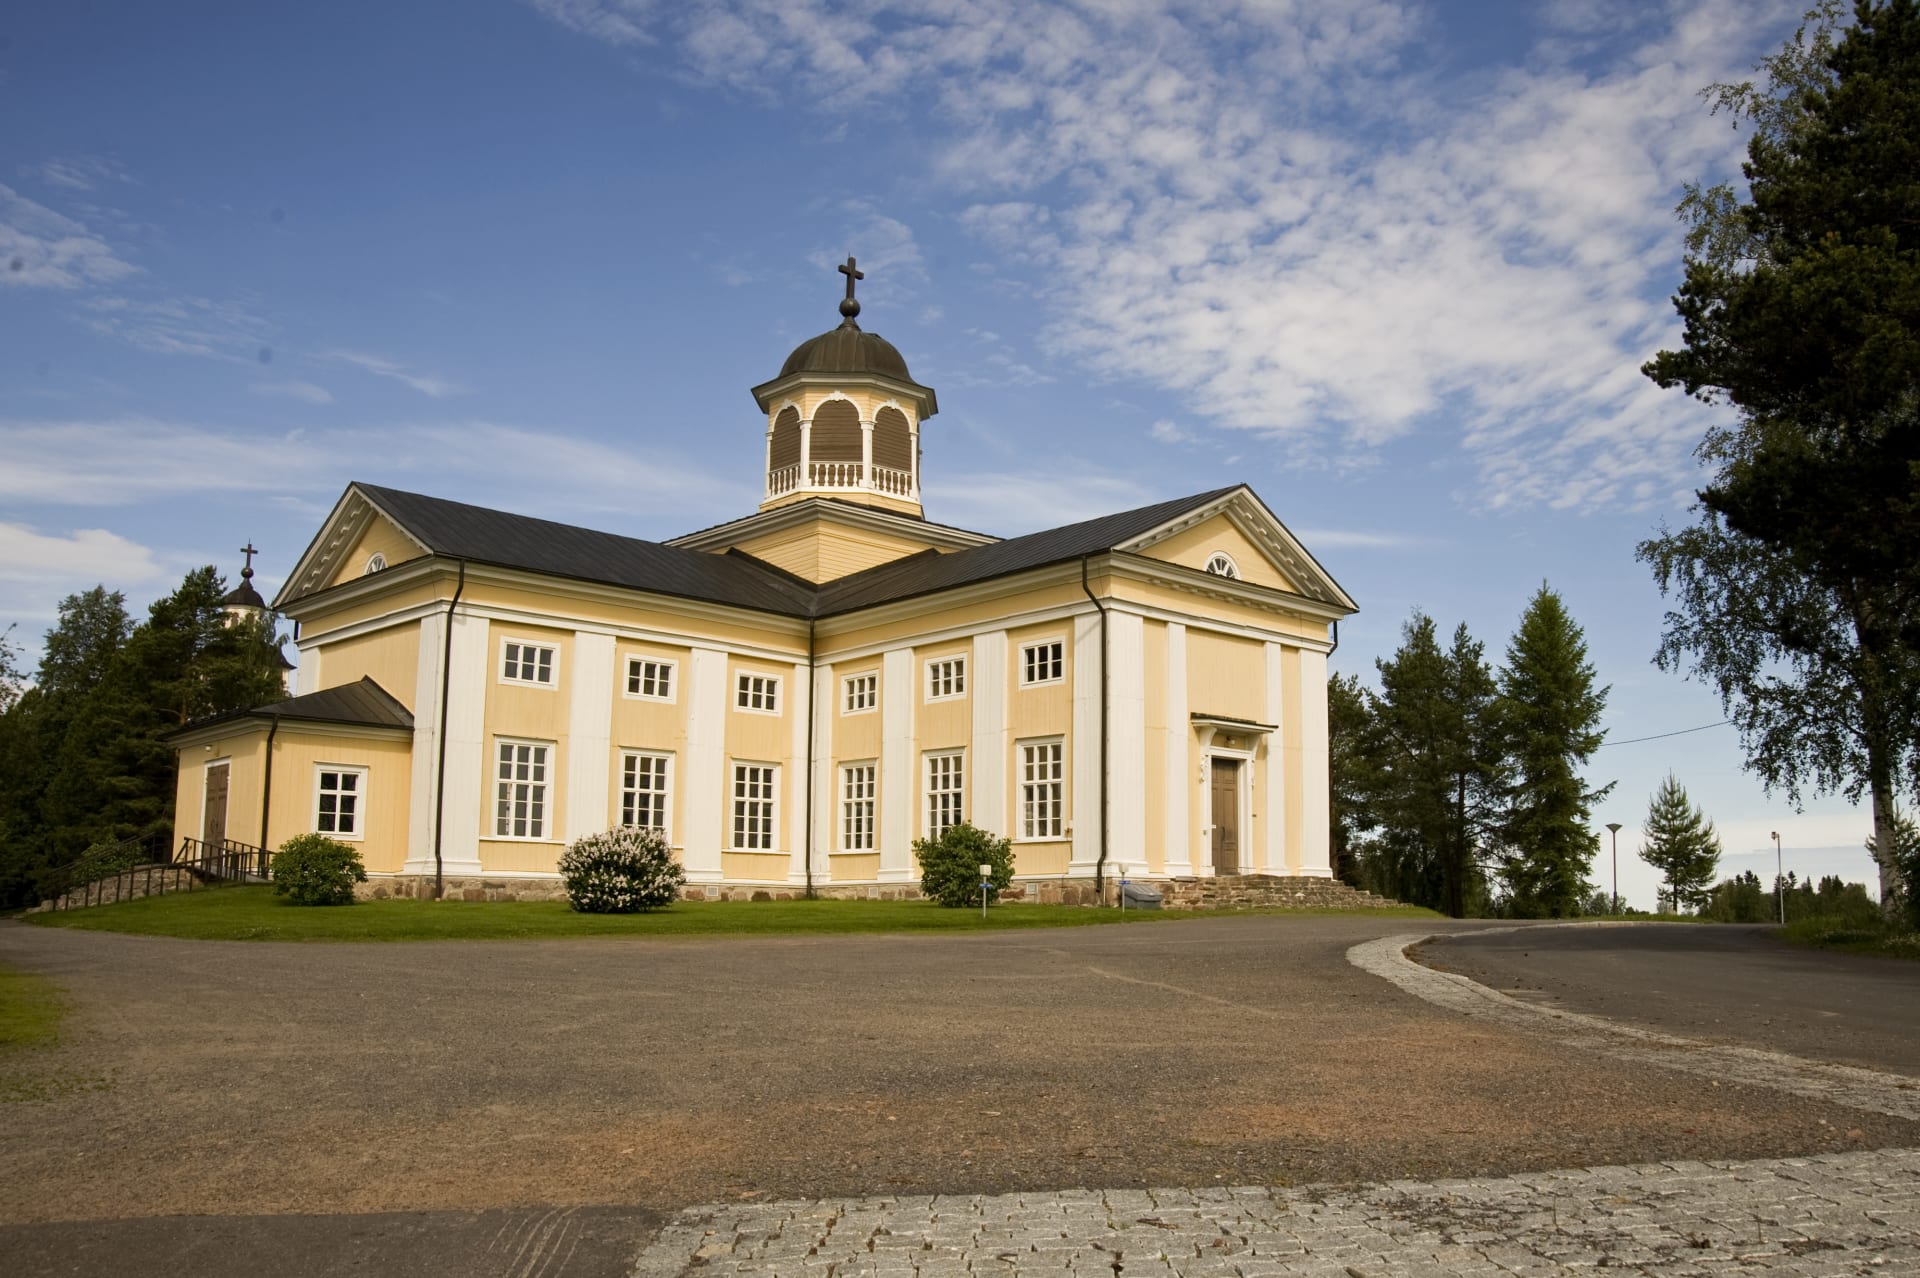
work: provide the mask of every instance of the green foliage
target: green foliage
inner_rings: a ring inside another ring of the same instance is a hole
[[[4,716],[17,703],[25,689],[24,672],[20,664],[21,650],[12,637],[17,625],[10,623],[4,631],[0,631],[0,716]]]
[[[1363,851],[1368,833],[1378,828],[1381,821],[1373,799],[1381,784],[1373,765],[1372,714],[1368,694],[1356,676],[1333,674],[1328,682],[1328,715],[1331,795],[1330,836],[1332,867],[1337,878],[1351,886],[1363,887]]]
[[[0,1061],[12,1050],[50,1046],[58,1041],[58,1031],[65,1012],[65,1005],[57,987],[43,977],[0,964]]]
[[[921,867],[921,891],[943,907],[961,907],[980,904],[982,876],[978,867],[990,864],[988,898],[991,903],[1012,883],[1013,863],[1010,839],[998,838],[963,821],[950,827],[938,840],[916,840],[912,847]]]
[[[1568,615],[1559,596],[1544,583],[1532,599],[1509,646],[1499,682],[1498,719],[1505,737],[1508,768],[1505,811],[1500,824],[1500,867],[1514,913],[1521,916],[1566,917],[1591,889],[1585,875],[1599,842],[1591,827],[1591,805],[1612,789],[1612,784],[1589,790],[1581,771],[1604,737],[1598,726],[1609,689],[1595,687],[1595,669],[1588,660],[1583,631]]]
[[[358,850],[322,834],[313,833],[295,836],[285,841],[273,856],[271,866],[272,889],[275,894],[286,896],[292,904],[302,906],[351,905],[354,901],[354,884],[367,881]]]
[[[1663,873],[1668,886],[1664,895],[1675,910],[1699,908],[1705,904],[1722,849],[1713,826],[1701,810],[1691,804],[1684,788],[1670,772],[1651,800],[1643,832],[1645,839],[1639,856]]]
[[[1889,836],[1884,853],[1877,837],[1871,835],[1866,842],[1866,849],[1883,869],[1883,886],[1891,876],[1897,885],[1893,900],[1886,902],[1888,918],[1897,920],[1909,931],[1920,932],[1920,827],[1905,813],[1895,811],[1888,824]],[[1890,877],[1885,871],[1890,867],[1893,873]]]
[[[1715,473],[1700,497],[1697,527],[1648,541],[1638,551],[1679,606],[1669,614],[1658,661],[1666,669],[1686,667],[1715,685],[1743,737],[1751,767],[1769,787],[1871,795],[1877,841],[1890,842],[1895,794],[1920,779],[1920,326],[1920,227],[1913,174],[1920,166],[1920,9],[1908,0],[1855,6],[1855,24],[1841,32],[1839,3],[1823,0],[1785,49],[1763,62],[1764,83],[1714,86],[1714,102],[1751,124],[1745,201],[1731,187],[1691,188],[1681,211],[1690,223],[1686,277],[1674,302],[1684,325],[1684,347],[1659,353],[1644,370],[1655,382],[1734,409],[1738,422],[1711,431],[1698,452]],[[1897,870],[1883,862],[1882,898],[1898,897]]]
[[[659,909],[674,903],[686,878],[683,868],[674,858],[661,831],[628,825],[575,840],[560,857],[559,867],[572,908],[578,912],[622,914]]]

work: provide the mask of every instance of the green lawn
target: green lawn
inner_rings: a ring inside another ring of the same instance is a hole
[[[978,910],[944,909],[929,902],[845,900],[701,903],[682,902],[656,913],[619,916],[576,914],[564,902],[363,901],[347,907],[294,907],[263,886],[180,893],[85,909],[25,915],[36,925],[215,940],[322,941],[403,941],[457,939],[511,939],[589,936],[687,936],[729,934],[804,934],[932,931],[955,932],[1159,922],[1199,917],[1196,912],[1164,911],[1151,912],[1036,905],[995,906],[983,922]],[[1391,911],[1355,911],[1405,917],[1438,917],[1427,910],[1405,907]]]
[[[49,1046],[56,1042],[64,1007],[56,986],[44,978],[0,964],[0,1060],[22,1049]]]

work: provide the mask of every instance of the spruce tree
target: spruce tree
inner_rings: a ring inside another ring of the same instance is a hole
[[[1640,853],[1642,859],[1663,872],[1676,911],[1683,907],[1698,909],[1707,903],[1722,848],[1713,826],[1700,809],[1692,805],[1683,786],[1670,773],[1651,800],[1643,832],[1645,840]]]
[[[1598,726],[1608,689],[1596,688],[1583,633],[1554,591],[1544,582],[1530,603],[1511,642],[1499,680],[1498,714],[1507,744],[1508,779],[1501,828],[1501,871],[1514,913],[1525,916],[1571,917],[1591,888],[1585,876],[1599,843],[1590,820],[1591,805],[1612,789],[1612,784],[1590,790],[1580,773],[1605,736]]]

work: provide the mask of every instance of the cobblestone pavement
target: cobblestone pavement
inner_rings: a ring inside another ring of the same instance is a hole
[[[1441,1278],[1592,1273],[1602,1269],[1667,1278],[1718,1274],[1825,1276],[1920,1273],[1920,1150],[1883,1150],[1788,1159],[1664,1163],[1430,1182],[1398,1181],[1364,1187],[1229,1188],[929,1197],[878,1197],[697,1208],[678,1214],[639,1258],[633,1278],[742,1274],[835,1278],[960,1278],[964,1275],[1177,1275],[1181,1278]]]

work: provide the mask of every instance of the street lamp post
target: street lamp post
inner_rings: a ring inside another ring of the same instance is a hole
[[[1776,831],[1772,831],[1771,836],[1776,845],[1776,894],[1778,901],[1778,913],[1779,921],[1783,926],[1785,922],[1784,895],[1784,883],[1783,862],[1781,850],[1781,835]]]
[[[1618,831],[1623,828],[1621,823],[1611,822],[1606,827],[1612,834],[1613,901],[1613,908],[1612,912],[1616,915],[1620,913],[1620,899],[1618,891],[1618,870],[1617,839]]]

